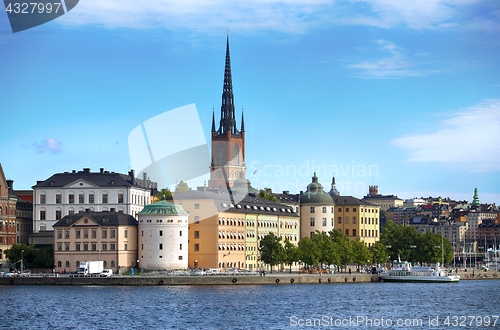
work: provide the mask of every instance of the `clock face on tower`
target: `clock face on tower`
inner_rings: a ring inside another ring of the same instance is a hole
[[[241,172],[240,171],[236,171],[235,174],[236,178],[239,178],[241,174]]]
[[[222,170],[219,169],[216,173],[216,174],[219,179],[222,178],[222,174],[223,176],[222,171]]]

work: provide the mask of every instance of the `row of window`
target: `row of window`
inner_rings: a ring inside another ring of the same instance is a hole
[[[97,251],[97,243],[75,243],[75,251]],[[64,244],[64,251],[71,251],[70,248],[70,243],[62,243],[57,243],[57,251],[63,251],[63,244]],[[108,243],[102,243],[101,248],[99,251],[108,251]],[[109,247],[109,251],[115,251],[116,249],[116,244],[110,242]],[[128,244],[124,244],[124,250],[128,250]],[[89,246],[90,246],[90,250],[89,250]]]
[[[85,230],[75,230],[75,239],[80,239],[81,237],[81,232],[83,231],[83,238],[86,239],[89,237],[89,230],[87,229],[83,229]],[[108,230],[102,228],[101,232],[101,236],[104,240],[108,237]],[[97,229],[90,229],[91,238],[93,239],[97,238]],[[109,232],[109,237],[111,238],[115,238],[116,234],[116,230],[114,229],[110,229]],[[65,229],[64,234],[64,238],[69,240],[70,236],[70,231]],[[63,235],[63,231],[58,229],[57,234],[57,239],[62,239]],[[128,236],[128,230],[124,230],[124,237],[127,238]]]
[[[234,250],[243,251],[245,250],[245,246],[240,244],[219,244],[218,247],[219,250]],[[196,248],[195,251],[197,251]]]
[[[163,230],[159,230],[158,232],[158,236],[162,237],[163,235]],[[170,237],[173,237],[174,233],[174,231],[172,230],[170,230]],[[151,231],[153,230],[149,230],[149,237],[152,237],[153,232]],[[142,229],[141,231],[141,237],[145,236],[144,235],[144,231]],[[183,237],[182,236],[182,231],[183,230],[179,231],[179,236]]]
[[[245,237],[244,233],[240,232],[236,233],[234,232],[230,232],[228,231],[227,233],[223,231],[221,232],[219,232],[219,238],[225,238],[227,237],[229,239],[242,239]]]
[[[163,250],[163,243],[159,243],[158,246],[158,250]],[[179,244],[179,250],[182,250],[183,249],[183,245],[181,244]],[[152,245],[150,242],[149,246],[149,250],[152,250]],[[144,250],[144,244],[141,244],[141,250]]]
[[[240,266],[240,262],[229,262],[225,263],[225,262],[220,263],[219,261],[219,268],[239,268],[245,268],[245,265],[242,261]]]
[[[56,210],[55,213],[55,220],[61,220],[62,218],[62,210]],[[40,210],[40,220],[47,220],[46,215],[47,217],[47,213],[46,210]],[[68,210],[68,215],[72,215],[75,214],[75,210]],[[115,212],[116,210],[115,208],[111,208],[110,210],[111,212]],[[124,212],[121,208],[120,210],[119,208],[118,213],[122,213]],[[83,211],[85,210],[81,209],[77,212],[80,213],[85,212]],[[92,208],[89,210],[92,212],[95,210]],[[103,209],[103,211],[107,211],[105,210]]]
[[[108,203],[108,194],[104,192],[101,196],[101,203],[105,204]],[[75,194],[68,194],[68,203],[71,204],[75,204]],[[85,194],[78,194],[78,203],[81,204],[85,204]],[[88,197],[88,204],[94,204],[95,202],[95,194],[89,194]],[[55,203],[58,204],[62,204],[62,194],[56,194]],[[46,195],[41,193],[40,198],[40,204],[46,204]],[[120,203],[124,203],[124,194],[120,193],[117,199],[119,204]]]
[[[325,227],[327,226],[327,218],[322,218],[322,226]],[[315,218],[310,218],[310,226],[315,226]],[[331,222],[331,226],[334,226],[334,221],[332,217]]]
[[[367,218],[361,217],[360,220],[361,220],[361,224],[365,224],[372,225],[370,224],[377,225],[378,225],[378,218]],[[353,216],[352,219],[352,224],[356,224],[357,223],[357,219],[356,216]],[[345,218],[345,224],[349,224],[350,219],[349,218],[347,215]],[[342,217],[338,217],[338,223],[341,224],[342,222]]]

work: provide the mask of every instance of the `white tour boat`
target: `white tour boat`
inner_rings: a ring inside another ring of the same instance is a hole
[[[385,282],[457,282],[461,279],[459,275],[448,275],[445,271],[441,269],[438,262],[435,267],[412,267],[410,262],[402,261],[395,261],[392,268],[387,272],[381,273],[381,279]]]

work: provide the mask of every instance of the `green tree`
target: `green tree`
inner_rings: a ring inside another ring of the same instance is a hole
[[[272,272],[272,267],[280,264],[284,262],[285,256],[285,250],[281,244],[281,238],[277,237],[273,233],[269,233],[260,241],[259,250],[259,260],[271,266],[271,274]]]
[[[24,268],[51,268],[54,266],[53,257],[53,247],[48,247],[37,249],[32,245],[28,245],[24,244],[20,245],[14,244],[11,248],[5,251],[5,255],[11,262],[15,268],[20,268],[21,255],[23,255],[23,260]],[[22,249],[24,251],[22,254]]]
[[[175,189],[174,194],[182,193],[188,191],[189,189],[187,183],[181,180],[176,186]]]
[[[339,253],[338,253],[336,244],[332,238],[329,234],[323,231],[317,231],[313,235],[312,239],[315,243],[320,253],[319,262],[328,266],[338,264],[340,261]]]
[[[284,259],[283,261],[285,264],[290,266],[290,274],[291,272],[291,268],[293,263],[297,262],[300,260],[300,256],[298,248],[292,243],[287,239],[285,239],[284,247],[285,253]]]
[[[356,240],[351,240],[352,257],[352,261],[358,264],[358,269],[360,265],[364,265],[370,259],[370,255],[367,245],[358,238],[354,239]]]
[[[259,193],[259,197],[264,199],[272,201],[278,203],[280,202],[279,199],[278,199],[271,193],[271,189],[269,188],[263,188],[265,189],[261,189]]]
[[[314,266],[318,265],[321,254],[316,244],[312,239],[308,237],[304,237],[299,241],[298,245],[300,257],[300,260],[304,263],[309,266]]]
[[[157,193],[157,200],[165,200],[171,197],[172,197],[172,192],[167,188],[168,189],[163,189]]]
[[[368,248],[371,255],[371,259],[373,263],[378,264],[384,264],[388,261],[389,257],[387,253],[387,249],[386,246],[379,241],[377,241],[377,242]]]
[[[335,229],[334,229],[329,232],[330,238],[331,236],[336,246],[336,250],[340,258],[338,266],[345,265],[352,261],[352,251],[351,247],[350,240],[347,236],[340,231]]]

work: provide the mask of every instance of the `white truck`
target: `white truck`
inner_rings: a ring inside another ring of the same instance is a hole
[[[103,261],[89,261],[85,262],[81,262],[76,274],[78,276],[99,276],[99,275],[103,270]]]

